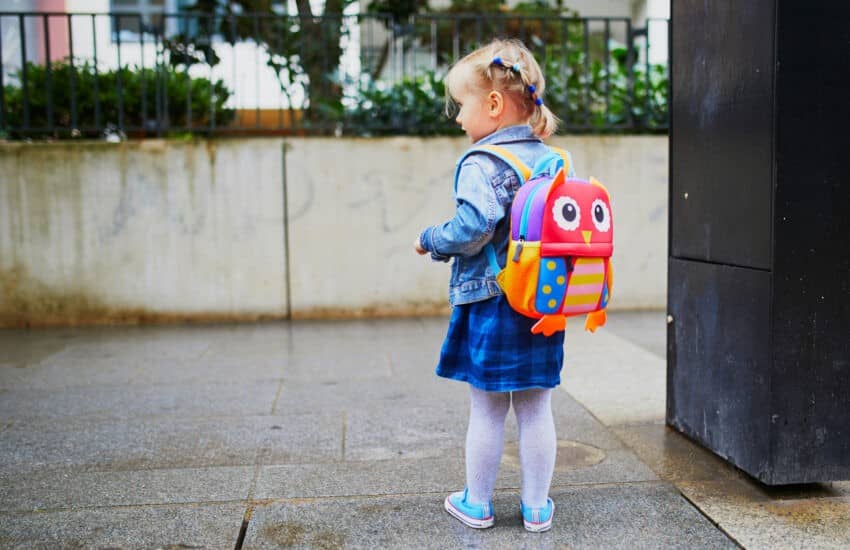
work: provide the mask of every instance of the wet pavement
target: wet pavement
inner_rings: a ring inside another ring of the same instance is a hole
[[[466,528],[445,513],[441,505],[445,495],[464,486],[463,444],[466,426],[466,386],[434,377],[433,367],[448,319],[431,318],[176,327],[137,327],[0,331],[0,548],[638,548],[681,547],[720,548],[847,548],[850,544],[850,482],[768,489],[664,425],[665,349],[664,312],[614,313],[608,326],[590,336],[575,321],[568,329],[563,383],[553,398],[559,447],[551,495],[557,507],[553,530],[542,534],[525,533],[519,513],[519,483],[515,421],[509,416],[505,452],[494,498],[496,526],[483,532]]]

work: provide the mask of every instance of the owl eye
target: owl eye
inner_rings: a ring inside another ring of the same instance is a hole
[[[592,204],[593,222],[597,230],[601,232],[605,232],[609,231],[611,223],[611,219],[609,210],[606,204],[601,199],[596,199]]]
[[[576,201],[572,198],[568,196],[562,196],[555,200],[552,212],[555,221],[560,228],[567,231],[575,231],[579,226],[581,215],[580,210]]]

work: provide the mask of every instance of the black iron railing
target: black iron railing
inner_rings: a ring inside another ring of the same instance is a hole
[[[563,121],[562,129],[571,132],[665,132],[667,127],[667,20],[651,20],[638,29],[627,18],[562,18],[480,14],[470,15],[419,14],[401,21],[379,14],[314,17],[250,14],[193,14],[0,12],[0,138],[149,136],[185,132],[199,133],[400,134],[452,133],[454,125],[443,113],[442,76],[453,61],[493,36],[520,38],[533,50],[547,77],[546,102]]]

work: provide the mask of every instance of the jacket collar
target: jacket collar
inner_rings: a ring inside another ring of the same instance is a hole
[[[496,131],[482,138],[474,144],[475,146],[489,144],[497,144],[514,142],[519,141],[542,141],[533,132],[530,126],[524,124],[520,125],[510,126]]]

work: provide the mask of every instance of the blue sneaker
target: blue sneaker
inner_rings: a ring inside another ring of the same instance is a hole
[[[521,501],[521,510],[523,518],[523,523],[526,530],[533,532],[541,532],[549,530],[552,524],[552,519],[554,511],[554,504],[551,498],[547,498],[547,504],[545,508],[536,508],[526,507]]]
[[[467,502],[468,488],[461,492],[455,492],[446,497],[444,505],[447,512],[466,525],[470,527],[479,529],[491,527],[494,523],[494,517],[492,511],[492,503],[482,504],[475,504]]]

